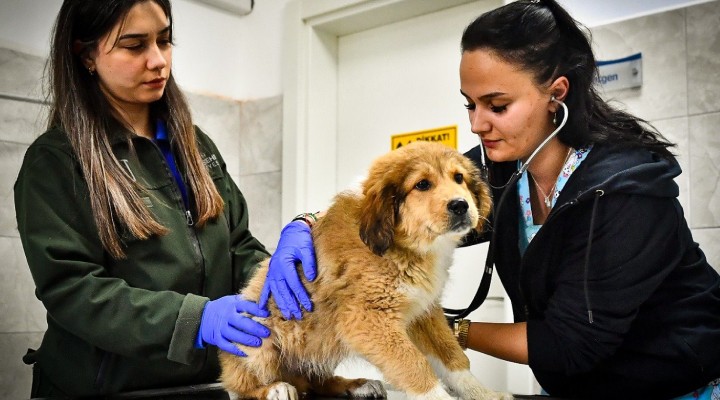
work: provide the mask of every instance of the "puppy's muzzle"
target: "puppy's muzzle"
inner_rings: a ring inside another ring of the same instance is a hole
[[[468,212],[469,206],[468,202],[464,199],[460,198],[449,200],[447,207],[450,219],[449,224],[450,230],[453,231],[465,229],[471,225],[470,216]]]
[[[450,212],[455,215],[461,216],[466,214],[469,206],[466,200],[459,198],[461,199],[454,199],[449,202],[447,207]]]

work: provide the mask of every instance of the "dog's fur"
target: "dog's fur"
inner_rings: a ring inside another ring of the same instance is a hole
[[[259,348],[241,347],[248,357],[238,357],[221,351],[222,383],[228,392],[241,398],[268,399],[297,399],[298,393],[309,392],[328,396],[385,397],[385,390],[379,382],[362,379],[347,379],[334,376],[335,367],[348,356],[359,355],[375,365],[391,385],[406,392],[409,398],[427,400],[452,399],[446,389],[466,400],[499,398],[503,397],[485,388],[469,373],[469,361],[453,336],[439,303],[456,246],[471,229],[480,229],[491,208],[489,191],[472,162],[447,146],[428,142],[417,142],[387,153],[373,163],[360,192],[341,192],[326,213],[311,229],[317,256],[318,276],[313,282],[304,282],[314,303],[314,311],[305,313],[302,320],[284,320],[273,302],[269,303],[271,317],[259,320],[271,329],[272,334]],[[267,263],[257,272],[242,293],[248,299],[257,300],[267,272]]]

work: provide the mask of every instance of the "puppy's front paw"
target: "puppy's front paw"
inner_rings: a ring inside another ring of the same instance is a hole
[[[266,400],[298,400],[299,397],[296,388],[288,383],[284,382],[278,382],[271,385],[268,389]]]
[[[468,371],[464,370],[450,373],[447,377],[448,379],[447,383],[451,388],[452,392],[460,398],[464,400],[497,400],[512,399],[512,396],[508,397],[504,397],[504,394],[495,392],[485,387]]]
[[[454,397],[450,396],[444,388],[439,384],[431,390],[425,393],[419,394],[415,394],[407,393],[408,399],[413,400],[454,400]]]
[[[506,398],[500,393],[495,392],[482,386],[474,386],[476,387],[471,387],[459,394],[459,398],[465,400],[505,400]],[[508,398],[512,400],[512,396]]]
[[[350,391],[351,397],[368,398],[375,398],[373,399],[387,398],[387,393],[381,381],[375,380],[368,380],[366,383],[359,387]]]

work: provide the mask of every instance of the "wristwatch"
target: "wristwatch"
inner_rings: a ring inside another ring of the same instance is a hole
[[[470,322],[470,320],[464,319],[454,320],[452,328],[453,333],[461,348],[464,350],[467,348],[467,339]]]

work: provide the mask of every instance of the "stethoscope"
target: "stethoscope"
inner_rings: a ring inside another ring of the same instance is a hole
[[[477,291],[468,307],[464,309],[455,309],[443,308],[446,318],[450,321],[458,320],[464,318],[477,309],[484,302],[487,297],[489,290],[493,272],[497,229],[493,229],[485,263],[485,267],[482,278]],[[517,171],[515,171],[504,185],[498,187],[492,186],[497,189],[512,187],[529,167],[531,161],[548,142],[558,134],[561,129],[565,126],[568,116],[568,109],[565,103],[552,96],[550,100],[559,104],[563,109],[562,121],[552,133],[538,145],[525,162],[521,164]],[[480,147],[481,153],[481,168],[483,177],[489,184],[488,175],[488,168],[486,164],[485,153],[482,143]],[[494,209],[494,214],[496,218],[500,215],[501,208],[510,190],[503,190],[502,194]]]

